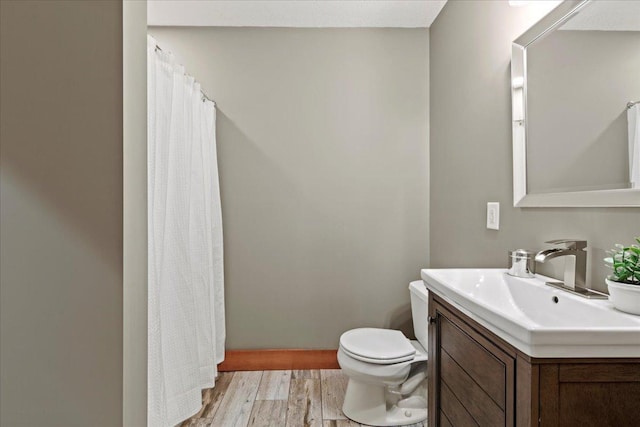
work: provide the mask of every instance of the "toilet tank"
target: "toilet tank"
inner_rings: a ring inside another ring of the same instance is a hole
[[[410,283],[409,287],[411,300],[411,306],[414,330],[415,336],[425,350],[428,349],[428,292],[423,281],[419,280]]]

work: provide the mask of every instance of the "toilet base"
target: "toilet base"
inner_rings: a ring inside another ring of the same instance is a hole
[[[379,386],[370,384],[363,383],[357,380],[349,379],[343,406],[343,413],[350,419],[359,423],[374,426],[400,426],[418,423],[427,419],[427,408],[399,408],[394,405],[387,411],[386,391],[387,387],[383,385]]]

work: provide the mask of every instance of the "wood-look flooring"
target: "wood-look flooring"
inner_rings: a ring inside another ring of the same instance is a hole
[[[341,409],[348,379],[339,368],[327,370],[292,370],[220,372],[214,388],[203,390],[203,406],[197,414],[183,423],[181,427],[362,427],[367,427],[349,420],[343,414]],[[409,427],[424,427],[423,422]]]

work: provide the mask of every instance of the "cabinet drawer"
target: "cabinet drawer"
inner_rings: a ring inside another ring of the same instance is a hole
[[[441,410],[440,413],[440,426],[443,427],[453,427],[453,426],[446,416]]]
[[[441,377],[442,381],[451,391],[466,410],[480,426],[494,427],[501,426],[505,426],[505,413],[463,369],[443,350],[441,354]]]
[[[430,403],[430,407],[435,412],[432,424],[436,426],[446,426],[513,427],[515,423],[514,401],[515,397],[515,380],[514,375],[516,353],[497,338],[494,342],[489,335],[480,333],[475,323],[457,314],[456,309],[432,300],[429,313],[435,320],[430,331],[435,337],[430,342],[430,348],[434,357],[430,358],[431,368],[431,388],[437,395]]]
[[[446,416],[440,420],[440,426],[448,424],[447,422],[456,427],[477,427],[478,425],[472,417],[453,393],[444,382],[441,386],[441,413]],[[447,421],[443,423],[443,419]]]
[[[440,315],[441,339],[441,347],[482,389],[501,409],[505,409],[505,393],[506,371],[505,363],[497,358],[488,350],[470,337],[446,317]],[[500,349],[491,349],[494,353]]]

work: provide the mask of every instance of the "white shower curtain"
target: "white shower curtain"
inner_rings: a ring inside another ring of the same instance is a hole
[[[148,261],[149,272],[148,297],[148,425],[153,427],[174,426],[198,411],[201,406],[201,389],[214,386],[217,364],[223,360],[225,335],[224,310],[222,226],[215,137],[215,104],[210,101],[203,101],[199,84],[187,75],[171,54],[156,49],[156,41],[149,36],[147,50],[148,72]]]

